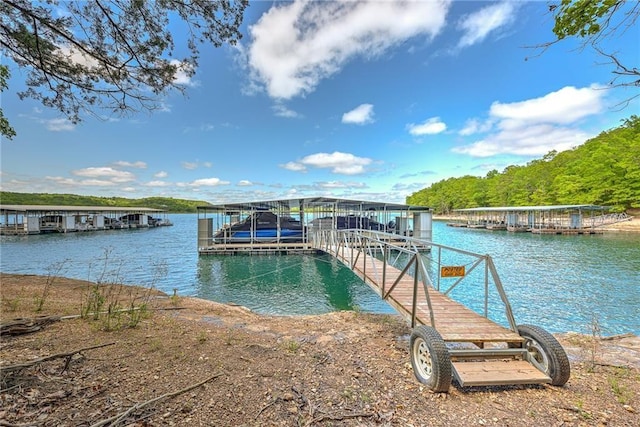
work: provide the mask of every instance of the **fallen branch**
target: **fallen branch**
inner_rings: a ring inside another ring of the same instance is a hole
[[[112,342],[110,343],[102,344],[94,346],[82,348],[80,349],[68,352],[56,354],[39,358],[31,361],[17,364],[13,365],[5,366],[0,367],[0,374],[4,375],[7,372],[24,369],[40,363],[52,360],[59,358],[69,358],[75,354],[83,352],[83,351],[95,349],[113,345],[116,343]]]
[[[308,427],[314,424],[327,420],[335,420],[335,421],[347,419],[358,418],[362,417],[363,418],[370,418],[375,416],[377,414],[371,413],[349,413],[347,414],[329,414],[320,416],[313,419],[307,422],[306,426]]]
[[[109,311],[102,311],[98,312],[92,311],[85,315],[81,314],[75,315],[70,315],[61,317],[61,320],[75,319],[85,317],[95,316],[102,315],[107,315],[137,311],[143,310],[152,311],[162,311],[185,310],[187,307],[156,307],[152,308],[139,306],[135,307],[128,308]]]
[[[601,341],[607,341],[621,339],[625,338],[634,337],[634,334],[632,333],[625,333],[621,334],[603,337],[600,338]]]
[[[263,407],[256,415],[254,418],[254,421],[267,409],[277,403],[283,400],[282,399],[281,397],[277,397],[272,401],[264,406]]]
[[[91,425],[91,427],[100,427],[111,423],[111,427],[115,426],[121,422],[129,415],[135,411],[163,399],[176,396],[189,391],[200,386],[222,375],[222,373],[217,373],[198,383],[189,386],[183,389],[173,392],[167,393],[147,401],[136,404],[127,410],[121,413],[107,419],[105,419]]]
[[[41,329],[45,326],[61,320],[61,316],[38,316],[40,317],[28,318],[20,318],[7,321],[0,324],[0,336],[7,335],[17,335],[35,332]]]

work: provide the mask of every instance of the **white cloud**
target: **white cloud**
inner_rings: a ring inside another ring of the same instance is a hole
[[[366,166],[372,163],[372,160],[368,158],[358,157],[348,153],[335,152],[333,153],[318,153],[307,156],[297,162],[290,162],[282,166],[286,169],[291,170],[306,171],[306,167],[310,167],[331,169],[333,173],[339,174],[350,175],[360,174],[366,171]]]
[[[225,181],[221,180],[218,178],[202,178],[204,179],[199,179],[195,180],[188,184],[189,186],[194,187],[199,187],[203,186],[212,187],[224,185],[228,185],[230,181]]]
[[[302,172],[306,172],[306,166],[300,163],[296,162],[288,162],[285,164],[278,165],[283,168],[291,171]]]
[[[493,120],[489,120],[482,122],[477,119],[470,119],[466,121],[466,122],[463,128],[458,133],[463,136],[467,136],[478,133],[482,133],[490,131],[493,125]]]
[[[602,111],[605,92],[596,85],[584,88],[566,87],[538,98],[512,103],[493,102],[489,112],[492,120],[496,121],[497,132],[490,134],[485,138],[469,145],[453,148],[454,152],[466,154],[476,157],[487,157],[499,154],[512,154],[530,156],[544,155],[552,150],[563,151],[579,145],[593,136],[573,126],[578,121]]]
[[[152,180],[154,181],[150,181],[145,184],[144,185],[148,187],[164,187],[169,185],[167,182],[159,180]]]
[[[383,54],[390,48],[414,37],[421,36],[431,40],[443,29],[450,4],[450,0],[428,1],[323,2],[297,1],[274,6],[260,18],[258,22],[249,29],[252,41],[246,53],[254,85],[264,85],[271,98],[287,99],[313,92],[320,81],[338,72],[349,61],[356,57],[372,58]]]
[[[327,182],[319,182],[315,184],[315,187],[322,189],[331,189],[358,188],[356,189],[368,188],[368,184],[361,182],[357,182],[351,181],[347,182],[339,181],[329,181]]]
[[[274,112],[275,115],[279,117],[292,118],[297,118],[301,117],[301,115],[295,111],[288,108],[284,105],[280,103],[276,103],[272,108]]]
[[[65,118],[55,118],[57,119],[52,119],[44,121],[46,128],[51,131],[70,131],[75,129],[75,125],[72,122]]]
[[[114,180],[113,181],[109,180],[91,179],[85,179],[87,180],[82,180],[77,183],[78,185],[91,186],[112,186],[117,185],[115,184],[120,182]],[[123,182],[125,181],[120,181]]]
[[[141,161],[132,162],[122,161],[118,161],[114,163],[116,166],[125,167],[130,167],[134,168],[145,169],[147,168],[147,164],[145,162]]]
[[[126,171],[121,171],[114,169],[110,167],[89,167],[81,169],[72,171],[72,174],[78,176],[92,178],[109,178],[109,181],[115,183],[121,183],[133,181],[135,180],[135,176],[133,173]],[[88,184],[91,185],[96,185],[94,184]]]
[[[247,180],[240,180],[237,185],[240,186],[245,186],[245,187],[249,186],[253,186],[253,183],[251,181]]]
[[[164,178],[168,176],[168,173],[164,171],[159,171],[158,173],[154,174],[154,177],[157,178]]]
[[[599,113],[602,109],[602,99],[604,92],[598,85],[579,89],[568,86],[539,98],[518,102],[506,104],[495,102],[491,105],[490,115],[502,120],[501,127],[519,127],[524,121],[539,123],[543,122],[565,124],[572,123],[590,115]]]
[[[464,33],[458,44],[459,48],[467,47],[483,41],[490,33],[510,23],[514,20],[515,16],[516,5],[511,1],[493,4],[471,14],[464,16],[458,24],[458,26]]]
[[[198,163],[196,162],[182,162],[182,167],[188,170],[194,170],[198,168]]]
[[[63,45],[56,49],[54,53],[58,55],[63,56],[66,60],[66,62],[83,66],[92,69],[99,68],[100,64],[95,58],[88,56],[71,46],[67,45]]]
[[[193,74],[193,68],[191,64],[174,59],[171,59],[170,64],[178,68],[173,80],[173,83],[180,85],[187,86],[196,86],[196,83],[190,78]]]
[[[416,136],[437,134],[445,131],[447,127],[445,123],[441,121],[439,117],[434,117],[428,119],[421,124],[411,124],[407,125],[407,128],[412,135]]]
[[[75,185],[76,181],[70,178],[68,178],[57,176],[46,176],[45,179],[47,181],[52,181],[58,185]]]
[[[343,114],[342,119],[342,123],[363,124],[371,123],[374,121],[373,118],[374,113],[372,104],[362,104],[348,112]]]

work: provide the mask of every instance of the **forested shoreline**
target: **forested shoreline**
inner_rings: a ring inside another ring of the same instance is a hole
[[[68,194],[46,193],[27,193],[5,192],[3,190],[0,194],[0,200],[3,205],[52,205],[75,206],[106,206],[129,207],[143,207],[157,209],[161,209],[171,213],[192,213],[196,212],[198,206],[205,206],[210,204],[206,202],[166,197],[152,197],[133,199],[118,197],[109,197],[87,196]]]
[[[573,149],[561,152],[551,151],[540,159],[533,160],[523,166],[510,165],[502,171],[492,170],[484,178],[470,175],[442,180],[414,193],[405,200],[408,204],[432,207],[436,214],[447,214],[456,209],[484,207],[574,204],[590,204],[608,206],[619,212],[634,208],[640,208],[640,117],[633,115],[620,126],[604,132]]]
[[[469,175],[444,179],[412,194],[406,200],[407,204],[432,207],[436,214],[449,214],[452,210],[476,207],[483,207],[573,204],[589,204],[609,206],[619,212],[640,207],[640,117],[633,115],[620,126],[604,132],[573,149],[558,153],[553,151],[522,166],[510,165],[501,172],[493,170],[483,177]],[[0,198],[2,204],[64,205],[69,206],[131,206],[161,209],[174,213],[195,213],[197,206],[208,205],[206,202],[165,197],[152,197],[133,199],[118,197],[105,197],[50,193],[19,193],[1,191]]]

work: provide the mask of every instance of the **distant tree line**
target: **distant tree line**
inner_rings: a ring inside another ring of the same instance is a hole
[[[161,197],[152,197],[136,199],[131,199],[120,197],[109,197],[87,196],[69,194],[41,193],[28,193],[4,192],[0,192],[0,202],[4,205],[53,205],[76,206],[106,206],[129,207],[142,207],[160,209],[174,213],[192,213],[196,212],[198,206],[205,206],[210,203],[199,201]]]
[[[455,209],[482,207],[576,204],[589,204],[609,206],[615,211],[622,211],[632,208],[640,208],[640,117],[634,115],[624,121],[622,126],[604,132],[574,149],[561,152],[552,151],[543,157],[532,161],[523,166],[509,166],[502,171],[492,170],[485,177],[467,176],[442,180],[407,197],[407,204],[419,205],[432,207],[437,214],[446,214]]]

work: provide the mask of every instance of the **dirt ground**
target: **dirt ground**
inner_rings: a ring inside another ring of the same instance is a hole
[[[1,322],[5,326],[10,319],[52,315],[69,316],[50,323],[35,332],[17,335],[2,335],[0,345],[0,426],[452,426],[640,426],[640,339],[635,336],[608,337],[569,335],[557,335],[570,357],[572,374],[566,386],[524,386],[461,388],[454,383],[447,394],[432,393],[415,380],[409,361],[408,346],[409,329],[399,317],[350,312],[304,317],[277,317],[257,315],[244,308],[118,285],[102,287],[86,282],[61,278],[0,274]],[[111,315],[87,316],[91,308],[111,309]],[[143,304],[147,309],[131,311],[126,308]],[[55,356],[48,360],[32,363],[45,356]]]

